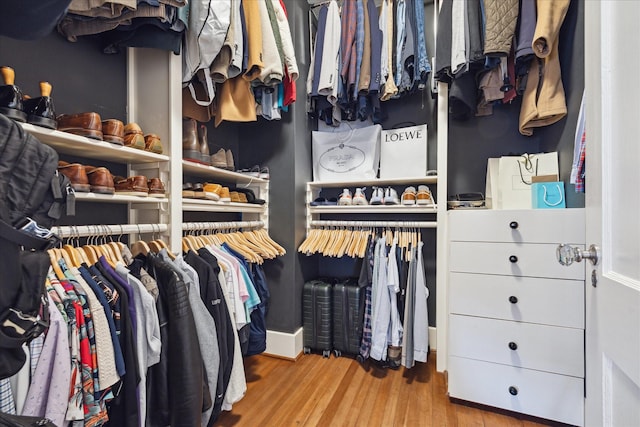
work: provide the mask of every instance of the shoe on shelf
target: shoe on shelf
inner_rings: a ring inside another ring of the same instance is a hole
[[[428,205],[435,205],[431,191],[427,185],[419,185],[418,188],[416,203],[423,206]]]
[[[415,187],[411,186],[408,187],[407,186],[401,196],[401,204],[404,205],[415,205],[416,203],[416,191]]]
[[[357,205],[361,206],[364,205],[368,205],[368,202],[364,193],[365,188],[367,187],[364,187],[360,188],[356,188],[352,199],[352,205]]]
[[[225,150],[221,147],[218,151],[210,156],[211,162],[211,166],[213,166],[217,168],[226,169],[227,169],[227,163]]]
[[[58,130],[77,135],[99,140],[103,140],[102,125],[102,121],[100,115],[94,112],[83,112],[85,113],[71,114],[63,114],[57,117],[57,126]]]
[[[231,202],[231,198],[229,188],[227,187],[222,187],[220,191],[220,201],[228,203]]]
[[[140,126],[136,123],[128,123],[124,129],[124,145],[128,147],[137,149],[144,150],[146,146],[144,135]]]
[[[207,132],[207,128],[205,124],[201,124],[198,128],[198,147],[200,155],[202,162],[208,164],[206,165],[211,165],[211,157],[209,148]]]
[[[185,198],[195,198],[195,196],[194,187],[192,183],[183,183],[182,190],[182,197]]]
[[[387,205],[398,205],[400,202],[397,193],[395,189],[391,187],[387,187],[385,190],[384,195],[384,204]]]
[[[159,178],[151,178],[148,180],[149,196],[150,197],[162,198],[166,196],[166,192],[164,184]]]
[[[121,195],[136,196],[147,197],[149,194],[148,180],[146,176],[139,175],[137,176],[132,176],[127,178],[118,176],[114,178],[115,186],[115,190],[117,195]]]
[[[107,119],[101,121],[101,125],[103,136],[103,140],[115,144],[120,145],[124,145],[124,124],[122,121],[115,119]]]
[[[96,167],[87,165],[85,167],[90,186],[90,191],[94,193],[105,194],[115,194],[115,189],[114,180],[110,171],[105,167]]]
[[[231,202],[238,203],[240,203],[240,200],[239,193],[235,191],[230,191],[230,196]]]
[[[27,99],[23,99],[23,109],[27,116],[27,122],[36,125],[51,129],[57,129],[57,124],[55,110],[52,98],[50,96],[52,88],[51,84],[43,81],[39,83],[41,96]]]
[[[374,186],[370,202],[371,205],[379,205],[383,204],[384,200],[384,192],[382,188]]]
[[[207,200],[219,201],[221,197],[222,187],[220,184],[210,183],[206,183],[203,185],[204,195]]]
[[[15,80],[15,73],[12,68],[4,66],[5,67],[0,67],[0,73],[1,73],[5,84],[0,87],[0,113],[1,113],[14,120],[20,122],[26,122],[27,118],[27,114],[24,112],[23,103],[23,96],[19,87],[14,84]]]
[[[184,118],[182,122],[182,156],[184,160],[190,161],[198,163],[202,163],[201,154],[199,148],[197,123],[195,119],[188,119]]]
[[[161,138],[156,134],[148,134],[144,136],[145,146],[145,151],[152,152],[156,154],[163,154],[163,147],[161,142]]]
[[[202,183],[197,183],[193,184],[193,188],[194,197],[197,199],[206,199],[206,195],[204,189],[204,187]]]
[[[226,163],[226,169],[231,171],[235,171],[235,164],[233,155],[232,150],[228,149],[225,151]]]
[[[338,205],[341,206],[348,206],[352,205],[352,195],[350,190],[345,188],[341,194],[338,199]]]
[[[58,172],[66,176],[69,180],[75,192],[90,192],[91,189],[86,169],[84,165],[77,163],[70,163],[63,161],[58,161]]]

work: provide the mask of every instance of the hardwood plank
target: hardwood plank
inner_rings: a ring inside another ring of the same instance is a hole
[[[433,374],[431,395],[431,399],[434,410],[433,409],[432,426],[441,426],[454,427],[458,426],[455,410],[448,397],[447,385],[444,374],[435,371],[435,357],[430,356],[428,363],[430,364]]]
[[[485,427],[485,425],[482,416],[482,412],[474,408],[469,407],[465,405],[455,405],[455,411],[458,423],[459,426],[470,427]],[[487,425],[487,427],[491,427],[493,425]]]

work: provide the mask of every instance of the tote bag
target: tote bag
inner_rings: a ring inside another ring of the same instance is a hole
[[[381,179],[409,177],[422,177],[426,176],[427,168],[427,125],[425,124],[386,130],[382,130],[381,135],[380,174]]]
[[[380,138],[382,129],[380,125],[373,125],[351,130],[346,124],[347,130],[332,132],[312,131],[313,180],[318,181],[371,180],[377,178],[380,158]]]

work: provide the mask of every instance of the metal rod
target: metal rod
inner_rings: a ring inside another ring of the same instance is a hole
[[[239,229],[256,228],[260,228],[264,227],[264,221],[231,221],[229,222],[190,222],[181,224],[184,231],[210,230],[227,229]]]
[[[370,221],[326,220],[312,220],[310,223],[311,227],[329,226],[348,227],[381,227],[404,228],[437,228],[437,221]]]
[[[121,235],[135,233],[161,233],[166,232],[168,228],[167,224],[116,224],[114,225],[95,225],[73,226],[55,226],[52,231],[61,238],[72,237],[104,236],[111,235]]]

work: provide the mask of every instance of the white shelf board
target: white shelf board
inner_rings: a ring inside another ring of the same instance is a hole
[[[336,213],[353,213],[366,214],[387,213],[410,214],[420,213],[433,214],[437,212],[436,206],[419,206],[415,205],[411,206],[395,205],[382,205],[378,206],[374,205],[358,206],[335,206],[309,206],[309,213],[313,214]]]
[[[185,160],[182,161],[183,169],[183,173],[187,173],[203,177],[208,177],[225,182],[233,182],[239,184],[250,184],[254,183],[257,184],[266,183],[269,181],[263,179],[250,176],[245,174],[205,165]]]
[[[124,195],[112,194],[86,193],[76,192],[75,195],[76,201],[85,202],[96,202],[119,203],[126,203],[130,202],[141,203],[167,203],[169,198],[162,198]]]
[[[21,123],[23,129],[31,134],[45,144],[50,146],[60,153],[89,158],[129,164],[140,163],[159,162],[170,161],[168,156],[118,145],[103,141],[88,138],[69,133],[45,128],[26,123]]]
[[[229,202],[229,203],[198,199],[183,199],[182,210],[185,211],[195,211],[218,212],[254,213],[264,213],[266,209],[266,205],[262,205],[254,204]]]
[[[437,183],[437,176],[426,176],[422,177],[411,177],[384,179],[358,180],[332,181],[312,181],[308,183],[309,186],[314,187],[352,187],[394,185],[406,185],[411,184],[416,185],[429,184],[433,184]]]

